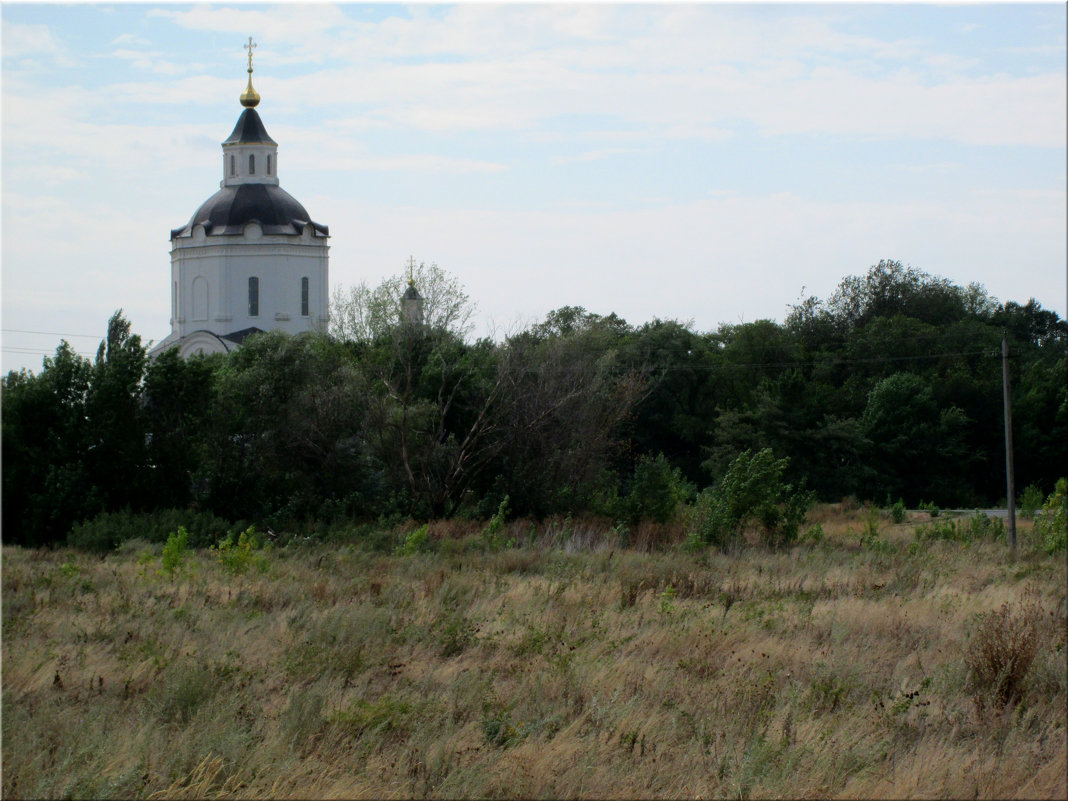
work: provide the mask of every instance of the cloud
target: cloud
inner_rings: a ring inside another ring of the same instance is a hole
[[[187,11],[155,8],[148,11],[148,16],[167,19],[184,28],[199,31],[210,31],[231,34],[235,31],[254,31],[255,55],[275,64],[311,62],[322,62],[325,53],[334,53],[338,37],[353,24],[342,9],[335,5],[294,3],[273,5],[264,10],[249,8],[216,8],[197,6]]]
[[[374,206],[340,198],[317,197],[314,204],[343,220],[358,221],[359,238],[332,220],[331,276],[335,285],[369,281],[398,272],[409,250],[455,273],[477,300],[485,320],[505,321],[540,315],[567,303],[602,313],[615,311],[635,324],[656,317],[695,320],[701,330],[712,330],[719,322],[784,317],[805,284],[811,293],[827,298],[845,275],[862,273],[882,257],[899,258],[964,285],[977,280],[1003,300],[1036,294],[1044,305],[1056,309],[1063,301],[1065,191],[993,192],[978,194],[959,204],[872,201],[815,203],[788,193],[758,196],[721,195],[694,202],[633,211],[517,211]]]
[[[166,334],[168,310],[167,233],[214,190],[222,170],[220,142],[233,125],[244,83],[237,30],[254,33],[263,118],[282,148],[283,180],[318,218],[332,226],[332,275],[342,283],[399,271],[409,251],[454,270],[492,319],[531,318],[567,302],[641,321],[654,316],[692,318],[705,330],[724,320],[781,317],[803,284],[825,297],[841,278],[889,255],[963,282],[978,280],[1004,299],[1035,295],[1052,309],[1063,303],[1065,192],[1027,188],[1063,185],[1067,78],[1047,57],[1065,55],[1062,29],[1036,36],[1033,46],[982,50],[961,59],[929,28],[912,35],[853,34],[889,12],[843,7],[754,9],[729,5],[459,5],[409,8],[313,5],[210,7],[167,6],[143,11],[163,37],[140,32],[119,7],[86,70],[55,70],[72,59],[63,27],[3,22],[4,311],[89,309],[93,331],[121,304],[147,337]],[[895,202],[815,202],[796,194],[773,194],[776,186],[798,186],[767,174],[713,184],[734,189],[683,203],[666,180],[645,187],[613,161],[657,151],[635,165],[672,164],[666,154],[681,141],[699,158],[729,158],[758,159],[750,144],[784,153],[844,145],[834,179],[812,196],[862,197],[847,172],[923,176],[940,185],[937,202],[914,188],[926,181],[902,180]],[[207,31],[234,38],[233,71],[222,76],[178,54],[199,53]],[[566,183],[569,173],[597,174],[613,174],[611,203],[595,203]],[[514,198],[484,209],[462,207],[476,186],[509,192],[514,177]],[[413,206],[398,208],[386,197],[360,203],[365,186],[412,190]],[[859,164],[857,152],[878,154],[894,164]],[[1005,161],[996,171],[975,168],[980,155]],[[549,179],[530,187],[521,180],[540,167]],[[119,251],[101,245],[114,231],[124,242]],[[554,164],[586,162],[585,170],[549,169]],[[41,283],[64,287],[61,293],[40,293]],[[56,227],[44,238],[41,219]]]
[[[21,60],[31,56],[47,56],[56,64],[62,66],[74,66],[77,62],[69,56],[68,49],[57,40],[49,26],[41,24],[28,24],[4,20],[0,29],[2,33],[3,55],[4,59]]]
[[[550,159],[550,163],[556,165],[603,160],[615,156],[628,153],[639,152],[633,148],[626,148],[616,147],[592,151],[588,151],[571,156],[561,156]]]
[[[166,174],[187,170],[189,164],[205,163],[208,158],[208,146],[217,148],[220,138],[217,126],[186,123],[163,125],[99,122],[94,120],[94,110],[102,101],[104,93],[73,95],[65,90],[50,90],[31,95],[21,93],[5,93],[3,131],[6,162],[19,163],[19,154],[28,154],[49,166],[86,170],[107,170],[112,174],[141,173]]]
[[[504,172],[510,168],[506,165],[494,162],[440,156],[432,154],[413,154],[398,157],[350,158],[351,159],[330,160],[331,168],[358,171],[366,170],[387,171],[411,171],[429,173],[448,173],[452,174]],[[309,166],[318,166],[321,162],[317,159],[308,160],[306,156],[302,161]]]
[[[151,46],[152,42],[142,37],[128,33],[124,33],[114,38],[110,43],[112,46],[119,45],[132,45],[146,47]]]
[[[114,58],[129,62],[134,68],[159,74],[171,76],[196,72],[204,69],[204,65],[200,63],[181,63],[164,60],[161,53],[157,51],[145,51],[122,49],[115,49],[109,55]]]

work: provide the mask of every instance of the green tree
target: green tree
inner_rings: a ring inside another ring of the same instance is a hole
[[[154,506],[181,508],[198,501],[197,479],[202,472],[211,413],[216,403],[216,377],[226,358],[221,354],[181,358],[176,347],[156,357],[147,367],[144,383],[144,412],[146,420],[150,493]]]
[[[378,471],[365,446],[368,400],[367,380],[346,347],[323,334],[308,333],[292,336],[279,331],[250,336],[241,349],[230,354],[217,373],[217,387],[204,446],[204,458],[193,479],[207,504],[220,515],[286,525],[317,517],[377,515]]]
[[[907,373],[896,373],[879,382],[871,392],[861,421],[872,448],[869,460],[878,473],[867,497],[902,497],[912,505],[926,496],[942,504],[967,503],[969,490],[959,479],[958,471],[971,458],[965,449],[963,433],[968,421],[957,407],[940,409],[927,382],[918,376]]]
[[[571,306],[549,314],[545,321],[508,339],[501,356],[502,396],[496,411],[506,428],[500,452],[487,473],[493,476],[494,502],[507,494],[517,514],[543,515],[586,510],[594,497],[616,481],[611,471],[623,446],[619,426],[629,416],[645,392],[647,381],[640,371],[624,364],[620,348],[629,332],[629,326],[614,315],[602,317]]]
[[[470,333],[472,316],[476,308],[458,279],[434,263],[420,263],[412,272],[411,277],[399,274],[387,278],[372,290],[365,282],[345,288],[338,285],[333,292],[330,305],[330,333],[341,341],[370,343],[390,334],[401,321],[401,300],[411,279],[422,299],[422,314],[425,327],[431,330],[448,331],[462,340]]]
[[[147,360],[146,351],[139,336],[131,333],[131,326],[119,310],[109,319],[106,339],[100,343],[90,376],[89,387],[85,401],[85,410],[90,441],[85,454],[85,465],[100,495],[104,508],[114,510],[126,507],[141,509],[151,501],[146,495],[147,451],[142,389]]]
[[[696,506],[690,540],[692,546],[713,544],[722,548],[738,547],[746,526],[758,526],[762,544],[778,547],[794,541],[812,500],[812,494],[798,490],[782,479],[789,463],[787,458],[777,459],[769,448],[754,453],[748,450],[742,452],[732,461],[723,475],[714,485],[701,493]]]

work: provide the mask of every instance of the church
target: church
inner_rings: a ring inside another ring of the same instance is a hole
[[[328,227],[312,220],[304,206],[279,186],[278,144],[270,137],[256,109],[261,99],[252,84],[252,50],[256,45],[248,39],[248,85],[240,100],[243,110],[231,135],[222,144],[222,177],[219,190],[205,201],[184,226],[171,231],[171,333],[149,351],[150,357],[176,347],[183,359],[196,354],[224,353],[236,349],[249,335],[270,329],[294,333],[325,329],[328,321]]]

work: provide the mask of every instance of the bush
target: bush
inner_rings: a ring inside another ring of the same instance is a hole
[[[1022,698],[1028,672],[1041,646],[1043,638],[1043,613],[1034,590],[1028,589],[1016,608],[1005,602],[999,610],[979,615],[978,627],[972,638],[965,660],[969,670],[968,689],[972,695],[979,715],[983,715],[988,706],[1002,709]]]
[[[680,505],[690,500],[694,494],[694,487],[683,478],[681,470],[673,466],[661,452],[657,457],[641,456],[636,462],[628,493],[621,505],[628,521],[633,525],[645,519],[667,524],[674,519]]]
[[[774,547],[786,545],[796,540],[799,528],[813,500],[812,494],[800,491],[781,480],[789,462],[788,458],[776,459],[769,448],[754,454],[748,449],[732,461],[723,477],[714,487],[705,489],[698,498],[692,517],[688,543],[692,548],[712,544],[724,549],[738,545],[745,526],[754,524],[758,526],[762,544]]]
[[[180,526],[184,526],[188,534],[190,548],[207,547],[226,534],[230,526],[229,522],[207,511],[195,512],[190,510],[166,509],[150,513],[136,513],[127,509],[116,512],[107,512],[73,525],[67,539],[67,546],[100,553],[114,550],[127,541],[138,539],[153,543],[163,543]]]
[[[1057,480],[1054,491],[1048,496],[1042,508],[1042,515],[1035,523],[1035,529],[1042,538],[1042,548],[1051,555],[1059,551],[1064,551],[1068,545],[1068,478],[1063,477]]]
[[[219,562],[226,572],[233,576],[241,575],[247,572],[253,566],[261,572],[266,572],[269,566],[269,561],[264,551],[270,549],[270,543],[263,545],[254,527],[250,526],[240,534],[236,544],[231,535],[212,549],[216,554]]]
[[[410,556],[419,553],[425,553],[431,550],[427,523],[407,535],[403,544],[396,548],[395,553],[401,556]]]
[[[941,511],[938,505],[933,502],[928,502],[921,500],[918,507],[921,510],[927,511],[931,518],[935,518],[939,516]]]
[[[938,540],[969,543],[974,539],[969,528],[958,524],[951,520],[943,520],[922,524],[914,529],[914,534],[917,541]]]
[[[968,523],[972,539],[991,539],[1000,540],[1006,538],[1006,526],[1004,520],[999,517],[991,517],[979,510],[975,510]]]
[[[903,499],[899,499],[890,508],[890,513],[891,521],[895,524],[900,524],[904,522],[906,518],[906,509]]]
[[[487,551],[494,552],[506,548],[514,547],[514,540],[504,540],[502,535],[509,512],[509,497],[505,495],[494,514],[481,532],[481,539]]]
[[[1036,511],[1042,506],[1045,497],[1040,488],[1035,484],[1030,484],[1021,494],[1018,505],[1020,510],[1021,517],[1028,519],[1034,518]]]
[[[189,553],[188,545],[189,533],[184,527],[179,526],[178,530],[169,536],[162,550],[161,563],[162,572],[172,576],[183,569]]]

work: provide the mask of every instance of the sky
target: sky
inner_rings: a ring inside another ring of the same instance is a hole
[[[247,78],[246,41],[254,38],[258,112],[279,149],[280,184],[330,229],[330,283],[342,287],[402,273],[409,258],[436,263],[459,280],[477,307],[474,335],[502,337],[567,304],[639,324],[656,318],[690,321],[699,332],[760,319],[782,320],[801,299],[831,296],[842,279],[891,258],[962,285],[978,282],[1001,301],[1034,299],[1065,318],[1068,223],[1066,155],[1066,5],[1033,5],[359,4],[5,4],[0,7],[2,82],[0,113],[2,370],[37,370],[63,337],[86,356],[94,353],[112,313],[121,308],[143,341],[159,341],[169,333],[170,229],[181,227],[220,184],[222,143],[236,123]]]

